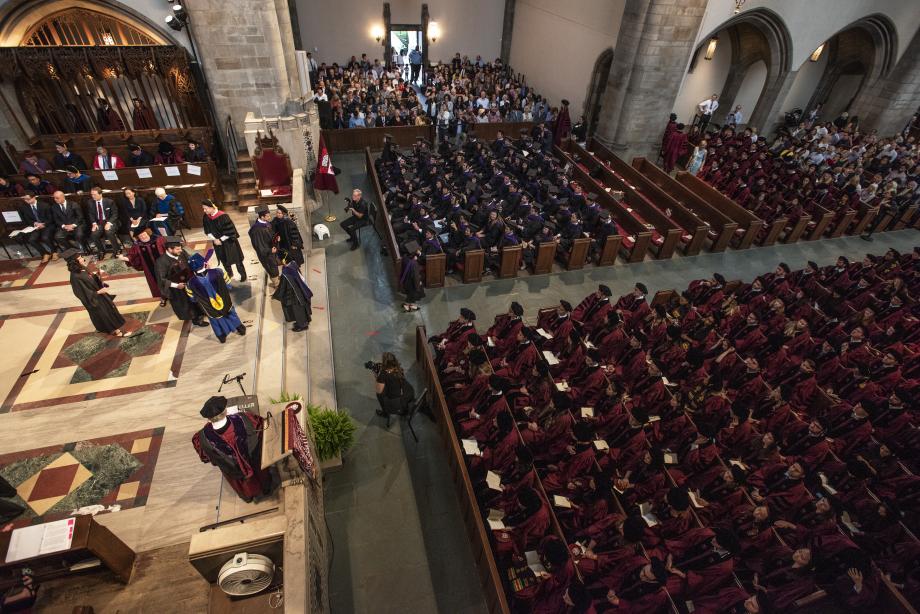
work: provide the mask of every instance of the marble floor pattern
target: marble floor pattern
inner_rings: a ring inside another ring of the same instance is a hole
[[[0,473],[12,472],[14,486],[22,486],[21,500],[30,506],[22,522],[88,505],[119,506],[121,511],[102,513],[96,517],[138,552],[184,543],[204,525],[257,511],[278,503],[273,499],[249,505],[228,494],[218,469],[200,461],[191,443],[192,435],[205,424],[198,412],[205,399],[216,393],[225,373],[255,372],[258,335],[232,336],[221,346],[209,328],[185,327],[176,319],[170,307],[161,308],[151,296],[143,275],[109,259],[101,264],[114,267],[108,281],[122,315],[145,330],[142,336],[119,341],[96,333],[70,288],[63,260],[42,265],[31,259],[15,278],[30,281],[10,288],[5,274],[23,267],[0,265],[0,398]],[[233,288],[230,293],[242,321],[256,321],[266,279],[262,276]],[[243,214],[230,214],[244,237],[242,244],[247,261],[254,255],[245,236],[248,224]],[[207,244],[200,229],[185,232],[191,249],[203,251]]]
[[[378,360],[382,351],[394,352],[411,378],[417,378],[414,343],[416,326],[425,325],[431,333],[441,331],[467,306],[479,315],[478,324],[487,328],[496,314],[506,312],[511,301],[520,301],[531,319],[539,308],[554,305],[561,297],[576,303],[602,283],[608,284],[617,297],[630,291],[637,280],[645,282],[651,291],[685,288],[689,281],[722,272],[730,279],[750,280],[784,261],[796,269],[811,259],[822,265],[832,264],[839,254],[858,259],[868,252],[882,253],[891,246],[904,252],[920,244],[920,231],[907,230],[877,234],[871,243],[851,237],[712,254],[612,266],[505,280],[488,278],[482,283],[427,290],[419,311],[408,315],[400,310],[401,296],[393,290],[391,261],[380,254],[380,243],[372,228],[362,229],[362,248],[350,252],[341,227],[339,221],[329,224],[333,237],[313,247],[325,247],[329,285],[329,308],[332,321],[337,402],[357,420],[356,446],[346,455],[343,469],[325,476],[326,513],[334,552],[329,588],[333,614],[405,612],[482,613],[486,608],[440,438],[433,424],[421,415],[412,423],[420,441],[414,441],[404,423],[394,421],[389,430],[374,412],[377,406],[369,373],[362,368],[365,360]],[[373,194],[365,173],[363,154],[332,154],[342,172],[337,181],[344,192],[361,187],[367,199]],[[313,223],[322,222],[326,208],[314,213]]]

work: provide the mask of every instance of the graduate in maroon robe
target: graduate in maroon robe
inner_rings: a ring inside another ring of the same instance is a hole
[[[134,130],[156,130],[159,126],[153,111],[146,102],[138,98],[132,98],[134,106],[132,113],[132,119]]]
[[[155,271],[156,261],[165,252],[166,244],[166,238],[162,236],[152,239],[150,229],[145,229],[137,235],[137,239],[131,247],[125,250],[124,254],[119,256],[119,259],[125,261],[134,269],[143,272],[153,297],[158,299],[162,297]]]
[[[201,409],[201,415],[209,420],[208,424],[193,436],[192,442],[202,462],[216,465],[235,492],[247,503],[271,493],[273,481],[270,471],[261,469],[261,462],[263,419],[257,415],[245,412],[227,415],[227,398],[222,396],[211,396]]]
[[[569,111],[569,101],[563,98],[560,103],[562,104],[555,122],[553,132],[553,144],[560,145],[564,139],[567,139],[571,133],[571,121]]]
[[[686,154],[688,150],[688,141],[687,134],[683,132],[684,124],[678,123],[675,130],[669,135],[664,147],[663,157],[664,161],[663,166],[665,171],[669,173],[674,170],[678,160]]]

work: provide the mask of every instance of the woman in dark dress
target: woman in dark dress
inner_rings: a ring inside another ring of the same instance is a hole
[[[136,240],[139,234],[143,231],[148,228],[148,224],[151,217],[148,206],[142,197],[138,196],[133,188],[124,188],[123,193],[125,205],[125,210],[130,221],[129,226],[129,232],[132,238]]]
[[[419,308],[416,302],[425,296],[418,259],[420,248],[417,242],[411,240],[406,246],[407,253],[403,258],[400,279],[399,283],[406,295],[406,300],[403,304],[403,308],[405,312],[417,311]]]
[[[108,285],[104,284],[98,274],[88,271],[85,257],[74,249],[71,254],[66,254],[67,265],[70,272],[70,283],[75,296],[79,299],[87,311],[94,326],[98,331],[118,337],[126,337],[132,335],[121,330],[126,322],[115,306],[113,297],[108,294]]]
[[[281,302],[284,316],[286,322],[294,322],[293,331],[300,332],[308,329],[312,314],[311,303],[312,293],[302,275],[296,262],[290,261],[281,268],[280,279],[277,289],[273,293],[272,298]]]

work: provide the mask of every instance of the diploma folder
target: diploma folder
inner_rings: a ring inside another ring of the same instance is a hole
[[[652,510],[652,505],[650,502],[646,502],[639,505],[639,507],[641,516],[646,523],[648,527],[653,527],[659,524],[659,520]]]

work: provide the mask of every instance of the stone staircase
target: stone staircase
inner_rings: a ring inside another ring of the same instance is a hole
[[[259,205],[259,198],[254,168],[252,164],[251,157],[247,151],[242,151],[237,154],[237,200],[236,205],[239,210],[246,211],[249,207]]]

